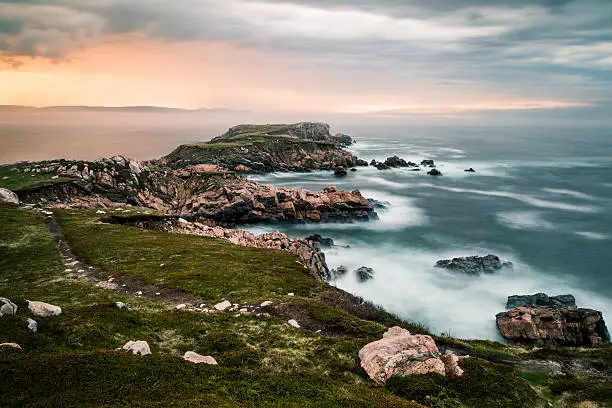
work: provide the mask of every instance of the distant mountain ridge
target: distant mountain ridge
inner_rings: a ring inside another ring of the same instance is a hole
[[[85,105],[81,106],[77,105],[73,106],[60,106],[36,107],[17,105],[0,105],[0,111],[58,111],[65,112],[76,111],[99,112],[117,112],[140,113],[208,113],[212,114],[235,113],[245,114],[254,112],[246,110],[236,110],[228,108],[205,108],[189,109],[154,106],[87,106]]]

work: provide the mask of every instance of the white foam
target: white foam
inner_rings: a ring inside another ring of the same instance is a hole
[[[576,231],[575,234],[583,237],[590,240],[606,240],[610,239],[610,235],[604,233],[585,231]]]
[[[552,229],[556,228],[553,224],[541,218],[542,214],[536,211],[511,211],[507,212],[501,212],[496,214],[497,220],[504,225],[510,228],[515,229],[533,230]]]
[[[596,206],[570,204],[568,203],[549,201],[537,198],[529,195],[502,191],[469,189],[448,187],[426,183],[421,183],[419,187],[429,187],[453,192],[474,194],[488,196],[507,198],[517,200],[534,207],[555,209],[573,212],[592,213],[600,212],[600,208]]]
[[[573,197],[575,198],[587,200],[597,200],[598,198],[581,192],[572,190],[564,189],[560,189],[544,188],[543,191],[555,194]]]
[[[483,338],[501,340],[495,325],[495,315],[505,309],[505,303],[509,295],[545,292],[552,295],[571,293],[575,295],[580,306],[602,310],[605,316],[612,316],[612,299],[581,289],[579,283],[568,277],[543,273],[535,270],[509,254],[499,254],[502,259],[514,261],[514,268],[502,270],[492,275],[464,276],[433,267],[437,260],[475,254],[483,255],[491,252],[484,248],[466,248],[461,250],[438,252],[425,251],[408,247],[370,247],[351,242],[351,249],[337,248],[326,252],[327,261],[331,269],[343,264],[353,271],[361,266],[373,267],[375,271],[374,279],[365,283],[359,283],[352,272],[335,282],[338,287],[365,298],[383,306],[388,310],[411,320],[425,323],[435,333],[449,332],[454,336],[462,338]]]

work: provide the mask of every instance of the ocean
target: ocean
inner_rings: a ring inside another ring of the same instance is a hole
[[[589,127],[434,126],[390,125],[381,123],[375,126],[335,124],[334,130],[353,135],[358,142],[350,149],[362,159],[381,161],[394,154],[417,163],[426,158],[435,160],[443,176],[437,178],[404,169],[378,170],[372,167],[362,168],[344,178],[336,178],[331,172],[285,173],[251,176],[256,181],[278,185],[319,190],[328,185],[349,190],[359,189],[367,197],[388,203],[387,208],[379,211],[380,220],[347,224],[266,225],[249,228],[256,232],[280,230],[294,237],[306,237],[314,232],[332,238],[338,246],[324,251],[330,268],[345,265],[352,272],[331,284],[381,305],[405,318],[423,323],[432,331],[457,337],[500,339],[495,324],[495,314],[504,310],[507,295],[543,292],[552,295],[571,293],[576,297],[578,306],[602,310],[610,325],[612,318],[612,129]],[[140,159],[159,157],[182,143],[210,139],[234,123],[203,125],[180,118],[175,121],[165,120],[162,127],[155,121],[136,119],[124,122],[104,116],[94,127],[91,123],[3,123],[0,127],[0,162],[49,159],[62,157],[91,159],[117,154]],[[493,254],[514,264],[513,269],[504,269],[492,275],[466,276],[433,267],[436,261],[454,257]],[[360,284],[352,271],[363,265],[375,269],[374,279]],[[472,166],[476,173],[464,172]]]
[[[571,293],[576,297],[578,306],[598,309],[612,324],[612,129],[585,128],[437,127],[377,126],[348,128],[341,128],[359,141],[350,149],[361,158],[380,161],[394,155],[419,163],[424,159],[433,159],[444,176],[434,177],[407,169],[378,170],[372,167],[362,168],[344,178],[337,178],[331,172],[279,173],[251,177],[255,181],[282,186],[319,190],[328,185],[349,190],[359,189],[366,197],[389,203],[388,208],[379,211],[380,220],[363,223],[260,226],[250,229],[256,232],[280,230],[293,237],[303,237],[316,233],[332,238],[338,246],[324,251],[330,269],[343,265],[352,271],[364,265],[375,270],[374,279],[360,284],[353,272],[332,283],[343,289],[372,301],[403,317],[423,323],[432,331],[462,338],[500,339],[495,323],[495,314],[504,310],[508,295],[544,292],[551,295]],[[515,264],[492,275],[466,276],[434,267],[436,261],[455,257],[494,254]],[[472,166],[476,173],[464,172]]]

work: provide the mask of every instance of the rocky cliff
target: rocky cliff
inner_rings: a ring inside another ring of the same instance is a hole
[[[333,136],[329,133],[329,125],[313,123],[301,123],[293,125],[242,125],[232,128],[225,134],[208,142],[184,145],[180,146],[168,155],[152,164],[168,166],[176,169],[196,164],[210,164],[222,166],[237,172],[258,172],[328,170],[338,167],[353,167],[359,164],[358,158],[341,148],[352,143],[352,138],[341,134]]]

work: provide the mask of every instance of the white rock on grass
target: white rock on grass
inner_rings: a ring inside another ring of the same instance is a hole
[[[201,364],[218,365],[218,364],[214,358],[210,356],[203,356],[196,353],[192,351],[189,351],[185,353],[185,354],[182,358],[186,361],[196,364]]]
[[[293,293],[288,293],[287,297],[288,296],[294,297],[296,295]]]
[[[218,303],[215,305],[214,306],[215,309],[219,311],[224,311],[233,305],[228,301],[226,299],[225,301]]]
[[[130,352],[135,355],[139,355],[143,356],[147,355],[152,354],[149,346],[146,341],[129,341],[121,348],[124,350]]]
[[[185,304],[180,304],[176,306],[175,309],[178,310],[184,309],[188,306]]]
[[[38,323],[34,320],[30,318],[26,318],[28,319],[26,320],[28,329],[32,331],[33,332],[37,332],[38,328]]]
[[[12,302],[8,299],[3,297],[0,297],[0,318],[4,315],[13,315],[17,313],[17,309],[18,309],[17,305]]]
[[[125,303],[121,302],[117,301],[119,302],[114,302],[113,306],[119,309],[123,309],[127,307]]]
[[[274,303],[271,301],[263,301],[265,302],[261,303],[260,307],[266,307],[271,305]]]
[[[13,192],[10,190],[4,188],[0,188],[0,202],[4,202],[16,204],[19,204],[19,199],[17,195]]]
[[[61,307],[53,305],[48,303],[37,301],[28,301],[28,308],[36,315],[42,317],[48,317],[56,315],[61,315],[62,311]]]
[[[288,324],[293,327],[298,328],[300,328],[300,326],[296,320],[292,319],[288,321]]]
[[[12,348],[20,350],[23,348],[18,344],[16,343],[2,343],[1,345],[0,343],[0,348]]]

